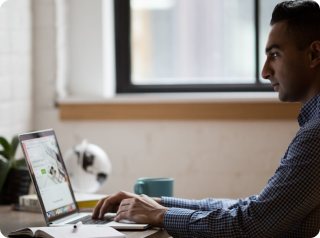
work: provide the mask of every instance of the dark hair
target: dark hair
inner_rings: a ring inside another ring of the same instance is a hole
[[[287,33],[295,40],[298,50],[303,50],[317,40],[320,40],[320,8],[317,2],[310,0],[298,0],[294,1],[285,1],[280,3],[276,5],[272,14],[272,18],[270,23],[271,27],[275,23],[283,21],[287,21]]]

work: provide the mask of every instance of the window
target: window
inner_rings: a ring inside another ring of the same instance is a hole
[[[202,92],[241,91],[274,91],[268,81],[261,79],[260,73],[265,59],[264,48],[270,28],[269,24],[273,8],[281,0],[270,0],[266,1],[260,0],[114,0],[115,16],[117,93],[148,92]]]

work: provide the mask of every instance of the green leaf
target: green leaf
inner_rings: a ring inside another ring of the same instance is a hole
[[[16,161],[16,167],[26,166],[25,167],[27,166],[26,162],[24,158],[22,158],[17,160]]]
[[[11,160],[11,156],[10,152],[6,151],[0,151],[0,155],[1,155],[8,160]]]
[[[0,138],[0,143],[2,146],[5,152],[6,151],[10,151],[11,152],[12,151],[12,147],[11,146],[5,138],[1,137]]]
[[[14,136],[12,140],[11,147],[12,145],[12,156],[14,157],[16,153],[17,148],[19,144],[19,140],[18,136]]]

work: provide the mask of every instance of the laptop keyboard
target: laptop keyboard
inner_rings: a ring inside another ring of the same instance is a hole
[[[80,221],[84,224],[90,225],[91,224],[106,224],[114,220],[115,215],[105,215],[105,217],[101,219],[93,219],[92,220],[91,215],[86,216],[79,219],[72,221],[66,224],[75,224],[79,222]]]

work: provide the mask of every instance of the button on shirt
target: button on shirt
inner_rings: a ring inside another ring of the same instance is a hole
[[[318,234],[320,227],[320,93],[304,105],[298,118],[300,129],[293,139],[281,160],[279,166],[260,194],[237,200],[225,199],[217,199],[189,200],[166,197],[162,197],[163,206],[170,207],[164,216],[163,220],[165,228],[170,235],[174,237],[255,237],[313,237]]]

